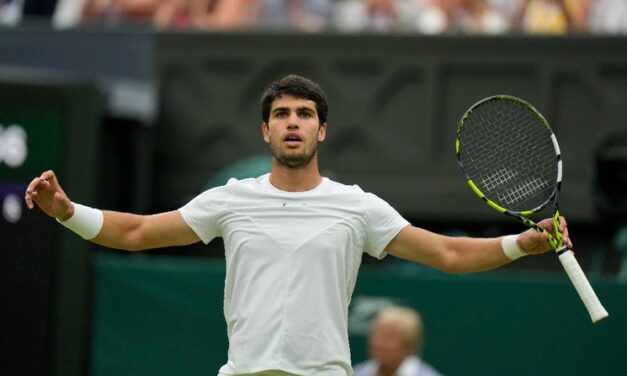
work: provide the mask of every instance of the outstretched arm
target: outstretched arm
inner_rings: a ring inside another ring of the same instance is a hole
[[[88,237],[91,241],[107,247],[131,251],[191,244],[200,240],[190,227],[186,224],[178,211],[172,211],[154,215],[139,215],[110,211],[102,211],[101,223],[93,237]],[[46,171],[40,176],[34,179],[27,188],[25,195],[26,204],[31,209],[37,206],[48,215],[62,222],[70,220],[75,217],[78,206],[72,202],[64,192],[53,171]],[[95,212],[94,208],[88,210]]]
[[[503,238],[486,238],[452,237],[437,234],[417,227],[407,226],[387,245],[386,251],[395,257],[423,264],[450,273],[467,273],[484,271],[497,268],[512,261],[504,252],[502,244]],[[540,233],[530,229],[516,236],[516,244],[521,251],[527,254],[539,254],[551,250],[546,233]],[[563,233],[563,239],[567,246],[572,249],[572,244],[569,238],[565,219],[561,218],[560,229]],[[552,219],[549,218],[537,223],[548,231],[552,232]]]

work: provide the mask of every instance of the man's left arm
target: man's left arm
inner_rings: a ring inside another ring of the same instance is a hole
[[[466,273],[479,272],[494,269],[513,261],[512,257],[507,255],[504,249],[504,237],[488,238],[453,237],[437,234],[421,228],[412,226],[406,226],[392,239],[385,249],[387,253],[399,258],[429,266],[450,273]],[[547,240],[548,232],[540,232],[530,229],[512,238],[514,247],[523,254],[539,254],[544,253],[552,249]],[[560,218],[560,230],[563,234],[563,240],[568,247],[572,248],[565,219]],[[552,219],[548,218],[537,223],[548,231],[552,232]]]

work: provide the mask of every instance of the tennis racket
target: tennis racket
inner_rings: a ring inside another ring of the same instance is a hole
[[[557,254],[566,272],[588,311],[594,323],[608,316],[577,261],[572,251],[565,246],[559,228],[559,199],[562,180],[562,162],[558,142],[547,121],[538,110],[524,100],[511,96],[499,95],[486,98],[473,105],[464,114],[457,129],[456,148],[457,159],[471,189],[488,205],[499,212],[515,218],[524,224],[540,232],[546,231],[528,217],[538,212],[553,202],[553,221],[555,236],[549,234],[548,241]]]

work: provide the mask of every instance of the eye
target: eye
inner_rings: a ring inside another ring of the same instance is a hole
[[[275,112],[275,117],[278,118],[283,118],[287,116],[287,112],[285,111],[279,111]]]
[[[311,118],[313,115],[313,113],[309,111],[301,111],[299,115],[301,116],[299,117],[307,118]]]

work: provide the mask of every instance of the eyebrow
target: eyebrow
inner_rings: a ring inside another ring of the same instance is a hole
[[[313,113],[317,112],[315,110],[309,107],[305,106],[300,106],[296,108],[296,111],[305,111]],[[281,111],[285,111],[290,110],[290,107],[284,106],[280,106],[282,107],[277,107],[272,110],[271,113],[273,113]]]

